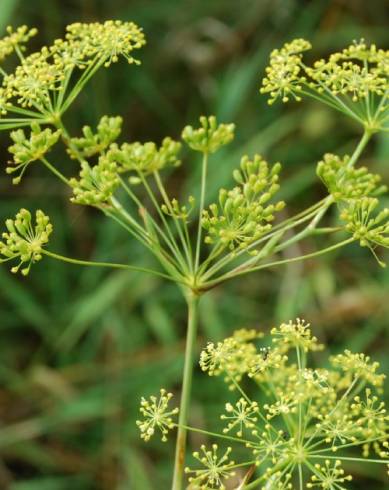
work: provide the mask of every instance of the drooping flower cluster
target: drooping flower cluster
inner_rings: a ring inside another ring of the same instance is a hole
[[[223,189],[219,190],[219,202],[210,205],[209,210],[205,210],[202,217],[202,225],[207,233],[205,241],[211,244],[217,243],[232,250],[239,249],[246,249],[249,245],[271,229],[275,213],[283,209],[285,203],[281,200],[275,204],[267,203],[272,199],[279,188],[278,182],[281,166],[278,162],[271,167],[260,155],[255,155],[251,161],[246,155],[241,159],[240,170],[234,171],[234,178],[239,185],[230,190]]]
[[[41,260],[43,247],[48,243],[53,228],[48,217],[41,210],[37,210],[35,216],[35,225],[33,222],[33,218],[30,212],[25,209],[21,209],[16,215],[15,219],[10,219],[6,220],[6,225],[7,231],[2,234],[3,241],[0,241],[0,254],[5,258],[0,260],[2,262],[15,259],[19,259],[19,264],[10,270],[14,273],[18,272],[22,266],[21,271],[23,275],[28,275],[32,264]]]
[[[22,128],[11,132],[10,135],[14,143],[8,149],[13,156],[13,160],[10,161],[6,170],[8,174],[19,172],[18,176],[13,178],[13,183],[16,184],[20,182],[22,177],[28,166],[32,162],[42,159],[52,146],[56,144],[60,136],[61,130],[53,131],[49,128],[42,129],[36,122],[31,125],[31,132],[29,136],[27,136]]]

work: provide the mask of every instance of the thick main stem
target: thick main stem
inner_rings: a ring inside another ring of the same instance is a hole
[[[177,436],[172,490],[181,490],[182,488],[184,469],[187,432],[186,428],[188,419],[193,371],[194,354],[196,343],[198,316],[198,305],[200,297],[191,291],[187,294],[188,314],[188,322],[185,355],[182,390],[180,406],[180,412],[178,425],[179,425]]]

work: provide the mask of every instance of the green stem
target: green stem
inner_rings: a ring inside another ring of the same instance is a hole
[[[57,112],[61,112],[61,108],[68,86],[73,73],[74,68],[72,67],[66,71],[66,74],[64,80],[63,80],[60,88],[58,97],[56,103],[56,110]]]
[[[80,78],[76,83],[65,100],[62,104],[60,108],[60,113],[62,116],[65,112],[77,97],[85,85],[90,79],[101,67],[104,63],[105,59],[98,59],[100,55],[97,55],[93,61],[83,72]]]
[[[112,204],[117,211],[127,220],[140,235],[139,240],[146,240],[147,242],[147,235],[145,231],[133,217],[125,210],[121,204],[116,198],[112,196],[111,199]]]
[[[302,490],[304,489],[303,480],[303,476],[302,467],[301,463],[298,463],[298,467],[299,481],[299,486],[300,490]]]
[[[192,260],[189,247],[190,242],[187,243],[184,233],[176,216],[173,209],[169,198],[163,184],[158,171],[155,171],[153,174],[159,191],[170,213],[175,225],[176,229],[178,233],[187,258],[188,265],[191,269],[192,265]]]
[[[208,153],[205,152],[203,155],[202,172],[201,182],[200,201],[199,211],[198,226],[197,238],[195,258],[195,271],[197,271],[199,265],[200,257],[201,244],[202,230],[202,226],[201,222],[205,201],[206,181],[207,177]]]
[[[148,221],[152,227],[157,232],[154,238],[153,243],[159,246],[159,242],[158,239],[157,234],[160,235],[170,248],[170,242],[168,242],[165,234],[161,228],[152,216],[146,209],[134,193],[121,177],[119,177],[122,186],[125,191],[130,198],[137,207],[138,208],[138,212],[142,217],[142,218],[145,223],[146,215]],[[152,238],[150,234],[146,231],[147,237]]]
[[[335,412],[336,412],[339,407],[346,399],[349,395],[356,384],[359,378],[360,377],[356,376],[350,385],[337,402],[330,412],[328,416],[329,419]],[[309,445],[310,443],[316,436],[320,431],[320,430],[321,429],[317,428],[316,429],[305,444],[306,448],[310,449]]]
[[[41,119],[42,114],[40,112],[36,112],[23,108],[18,107],[11,104],[12,105],[7,105],[7,113],[12,112],[10,113],[15,113],[20,114],[31,117],[35,120],[40,119]]]
[[[226,434],[215,433],[200,429],[184,425],[183,428],[190,432],[194,432],[209,436],[215,438],[217,438],[239,443],[246,445],[252,443],[252,441],[247,440],[240,438],[224,435]],[[180,427],[178,424],[174,425],[178,428]]]
[[[281,474],[281,477],[287,472],[292,465],[291,463],[288,463],[288,460],[282,460],[276,464],[272,469],[273,469],[273,473],[269,476],[266,472],[261,476],[252,482],[248,484],[243,487],[243,490],[258,490],[259,486],[258,486],[260,482],[264,480],[266,477],[270,478],[278,471],[283,470]]]
[[[320,206],[317,210],[314,205],[314,216],[310,224],[300,232],[287,241],[275,248],[272,252],[276,253],[301,240],[314,232],[317,225],[325,213],[334,201],[333,197],[330,195],[322,201]],[[271,263],[267,265],[250,268],[250,264],[256,260],[255,258],[250,259],[233,270],[223,275],[218,279],[209,282],[208,285],[213,283],[218,284],[220,281],[234,277],[243,273],[256,270],[273,265],[277,265],[302,259],[303,258],[309,258],[310,253],[308,255],[292,259],[288,259]],[[349,168],[354,166],[366,146],[372,135],[371,131],[366,128],[348,163]],[[203,279],[207,279],[225,264],[225,259],[222,259],[222,265],[218,264],[214,265],[208,272],[204,274]],[[325,251],[330,251],[332,247],[319,252],[319,255]],[[293,223],[292,226],[294,226],[298,223]]]
[[[81,260],[63,256],[47,250],[42,250],[42,253],[54,259],[69,263],[86,266],[105,267],[119,269],[131,270],[141,272],[146,272],[152,274],[171,280],[172,278],[167,275],[151,269],[123,264],[104,262],[98,262]]]
[[[229,254],[218,261],[203,274],[202,278],[207,280],[211,278],[216,272],[237,259],[242,255],[254,249],[261,243],[271,239],[277,234],[284,233],[288,230],[297,226],[314,217],[323,206],[328,198],[328,197],[290,218],[274,226],[271,231],[249,245],[247,249],[239,251],[233,255]],[[257,255],[252,261],[254,262],[259,259]]]
[[[372,132],[366,129],[365,130],[362,137],[348,162],[347,167],[350,168],[354,165],[359,158],[362,152],[366,146],[372,135]]]
[[[55,175],[64,183],[68,186],[70,187],[70,183],[68,179],[59,171],[51,164],[48,162],[46,158],[42,157],[41,160],[42,163]]]
[[[198,318],[198,306],[200,297],[190,291],[187,296],[188,312],[188,328],[187,332],[183,378],[179,419],[178,423],[179,427],[177,435],[172,490],[182,490],[183,486],[183,480],[185,457],[187,430],[186,429],[188,418],[190,404],[191,388],[193,372],[194,352],[196,343],[196,339]]]
[[[340,106],[339,107],[339,110],[344,113],[364,124],[364,120],[355,112],[344,102],[343,102],[339,96],[333,94],[329,88],[319,80],[318,83],[321,87],[323,89],[323,93],[327,95],[327,96],[335,101],[336,105]],[[305,71],[307,67],[302,63],[302,65]],[[323,99],[323,97],[320,98]]]
[[[294,262],[316,257],[339,248],[348,244],[354,241],[354,238],[348,238],[348,239],[321,250],[308,254],[297,257],[272,262],[268,263],[255,267],[235,272],[234,274],[228,273],[222,276],[214,281],[211,281],[202,285],[202,290],[209,290],[223,282],[229,279],[252,272],[260,270],[265,268],[269,268],[277,265],[281,265]]]
[[[379,441],[385,441],[387,437],[386,435],[380,437],[353,442],[337,446],[336,447],[336,451],[338,451],[345,448],[352,447],[358,447],[372,442]],[[333,447],[329,447],[311,452],[310,451],[313,446],[309,446],[311,447],[307,447],[308,452],[309,450],[310,456],[328,452],[333,452]]]
[[[170,249],[177,262],[180,266],[182,271],[184,274],[189,272],[188,267],[177,243],[167,221],[153,192],[146,179],[140,171],[138,171],[138,175],[154,207],[157,212],[166,231],[166,235],[161,229],[160,232],[162,237]]]
[[[327,459],[332,459],[337,460],[341,459],[343,461],[352,461],[364,463],[368,462],[369,463],[389,464],[389,460],[385,460],[385,459],[381,460],[377,459],[361,458],[348,457],[340,456],[342,457],[336,456],[332,456],[328,455],[322,456],[312,454],[314,455],[309,455],[310,458]]]
[[[385,94],[382,97],[378,105],[375,113],[373,119],[374,122],[378,122],[380,120],[379,116],[381,112],[381,110],[385,103],[389,93],[389,90],[386,90]]]

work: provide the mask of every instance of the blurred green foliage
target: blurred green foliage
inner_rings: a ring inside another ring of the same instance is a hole
[[[143,490],[168,488],[173,446],[150,441],[148,447],[140,441],[135,424],[140,396],[155,392],[162,386],[178,391],[183,360],[184,306],[174,286],[144,275],[67,266],[47,259],[36,267],[27,279],[14,277],[0,268],[0,488],[6,490]],[[388,9],[385,1],[219,0],[110,0],[1,0],[0,27],[24,24],[39,27],[40,35],[32,43],[37,47],[62,35],[65,25],[72,22],[113,19],[133,20],[144,28],[149,44],[141,51],[142,67],[134,69],[123,62],[99,73],[67,118],[74,133],[104,114],[124,116],[126,138],[143,141],[178,135],[185,124],[195,122],[201,113],[216,114],[220,121],[237,123],[237,137],[233,146],[211,159],[209,198],[221,185],[228,184],[233,167],[243,153],[259,152],[271,160],[284,162],[282,198],[296,211],[323,191],[315,175],[315,165],[325,152],[347,152],[359,137],[356,128],[350,122],[320,106],[306,103],[268,108],[257,90],[270,50],[295,37],[305,37],[312,41],[317,58],[360,37],[387,48]],[[389,270],[380,269],[367,251],[353,246],[327,257],[239,279],[205,297],[201,305],[201,346],[208,340],[216,340],[243,326],[267,329],[276,322],[300,315],[312,323],[315,332],[335,353],[344,348],[370,353],[388,371]],[[4,170],[0,176],[0,221],[26,205],[50,211],[55,227],[52,249],[80,258],[136,262],[141,250],[119,228],[93,211],[70,204],[65,189],[40,167],[29,172],[22,185],[12,188]],[[191,425],[216,424],[217,408],[226,395],[224,386],[196,371]],[[389,140],[381,136],[372,142],[362,159],[388,182]],[[373,467],[349,467],[357,476],[353,489],[385,489],[384,470],[377,475]],[[194,194],[200,167],[195,159],[184,166],[170,182],[174,193],[190,188]],[[8,161],[6,134],[1,135],[1,160]],[[306,253],[315,248],[314,241],[305,243]],[[204,440],[196,436],[190,441],[195,447]],[[66,161],[57,161],[59,168],[70,164]]]

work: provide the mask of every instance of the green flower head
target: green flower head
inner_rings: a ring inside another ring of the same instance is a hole
[[[214,153],[221,147],[233,141],[235,125],[233,124],[218,124],[215,116],[201,116],[200,119],[201,128],[195,129],[191,126],[186,126],[182,133],[182,137],[191,149],[204,153]]]
[[[116,163],[109,160],[105,155],[101,155],[96,166],[91,166],[86,162],[83,161],[79,179],[74,178],[70,179],[70,184],[73,189],[73,196],[71,199],[72,202],[79,204],[95,206],[109,205],[110,199],[120,183],[117,167]]]
[[[219,243],[231,250],[240,249],[246,249],[256,240],[271,229],[271,223],[274,219],[275,213],[283,209],[284,203],[280,201],[274,204],[269,203],[279,188],[278,180],[281,166],[278,162],[272,168],[260,155],[255,155],[251,161],[246,155],[241,160],[240,170],[234,171],[234,177],[239,185],[230,190],[223,189],[219,190],[219,202],[210,205],[209,210],[204,210],[202,218],[202,226],[207,232],[205,240],[209,244]]]
[[[93,132],[90,126],[84,126],[82,130],[83,134],[83,137],[79,137],[71,138],[70,142],[71,146],[67,149],[72,158],[76,158],[80,156],[87,158],[102,152],[106,150],[118,137],[121,133],[122,119],[120,116],[114,117],[103,116],[98,123],[96,133]]]
[[[181,143],[175,141],[169,137],[165,137],[159,147],[153,142],[140,143],[138,142],[121,144],[120,148],[113,144],[107,154],[107,158],[117,163],[119,172],[130,172],[135,173],[135,177],[131,177],[131,182],[135,183],[139,181],[138,176],[145,176],[169,167],[175,167],[180,165],[180,161],[177,156],[181,148]]]
[[[367,196],[376,196],[381,194],[387,190],[386,185],[380,185],[381,177],[377,174],[369,173],[366,167],[353,168],[348,165],[350,159],[347,155],[342,158],[327,152],[317,166],[317,173],[327,188],[330,194],[334,197],[335,201],[357,199]]]

